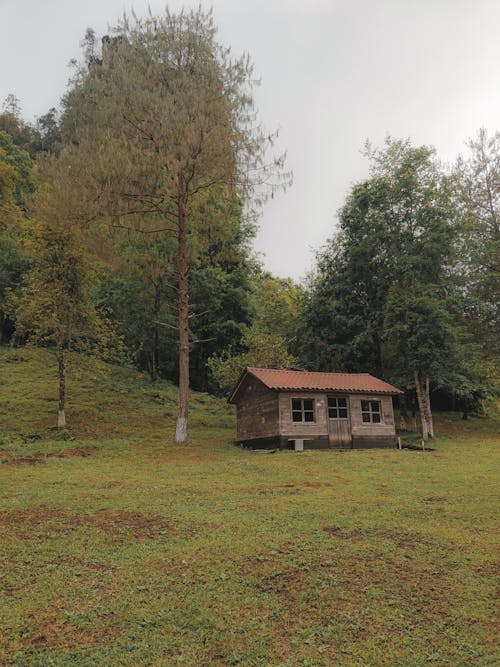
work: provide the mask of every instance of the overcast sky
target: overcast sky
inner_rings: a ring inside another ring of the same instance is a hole
[[[441,159],[451,162],[482,125],[492,132],[500,127],[500,0],[219,0],[201,1],[203,8],[213,7],[221,41],[236,53],[249,52],[261,83],[255,95],[261,121],[267,130],[280,129],[280,147],[288,150],[288,165],[294,174],[293,187],[264,206],[255,246],[269,271],[300,280],[314,265],[314,253],[334,231],[337,212],[352,184],[368,175],[366,159],[360,153],[366,139],[380,145],[386,135],[409,137],[417,144],[434,144]],[[11,92],[19,98],[24,118],[31,120],[57,105],[67,85],[70,59],[81,56],[79,45],[87,27],[93,27],[100,36],[133,6],[137,14],[145,13],[149,4],[155,14],[164,10],[164,1],[80,0],[0,0],[0,103]],[[199,0],[169,1],[170,9],[197,6]]]

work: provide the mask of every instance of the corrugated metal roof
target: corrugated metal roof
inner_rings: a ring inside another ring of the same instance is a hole
[[[228,400],[231,402],[234,398],[245,375],[249,373],[257,378],[266,386],[271,389],[287,391],[287,390],[304,391],[341,391],[357,393],[369,393],[402,394],[401,390],[367,373],[329,373],[247,367],[240,377]]]

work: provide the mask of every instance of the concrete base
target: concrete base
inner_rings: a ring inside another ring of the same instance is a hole
[[[237,441],[236,444],[255,449],[276,449],[296,451],[325,449],[343,451],[354,449],[395,448],[397,443],[395,436],[373,436],[353,437],[350,446],[344,448],[338,447],[331,447],[328,436],[316,436],[313,440],[303,435],[302,437],[288,436],[275,436],[271,437]]]

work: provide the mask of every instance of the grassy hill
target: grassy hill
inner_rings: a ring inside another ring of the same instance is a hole
[[[223,401],[198,393],[191,397],[190,444],[180,447],[171,445],[176,407],[176,389],[165,382],[154,386],[135,372],[76,356],[68,375],[68,432],[62,435],[51,429],[56,419],[56,365],[50,354],[39,350],[0,348],[0,587],[3,600],[0,615],[0,665],[135,665],[354,666],[498,665],[494,616],[495,540],[498,476],[498,422],[493,419],[461,421],[456,415],[441,416],[433,452],[385,450],[259,454],[228,445],[234,434],[234,413]]]

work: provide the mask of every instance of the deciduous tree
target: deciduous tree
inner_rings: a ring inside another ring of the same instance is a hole
[[[231,201],[236,197],[244,201],[252,191],[261,197],[280,182],[282,159],[266,161],[266,148],[273,140],[256,125],[251,92],[252,70],[248,58],[235,59],[216,40],[212,16],[199,10],[146,18],[125,18],[105,41],[101,58],[95,51],[95,40],[89,34],[87,66],[81,70],[66,100],[63,128],[74,147],[60,154],[63,161],[89,165],[82,180],[95,195],[86,199],[94,201],[92,216],[106,215],[113,228],[141,231],[146,234],[169,234],[176,239],[176,255],[179,363],[179,403],[175,441],[179,443],[186,441],[187,427],[189,378],[189,301],[190,239],[196,235],[197,219],[193,214],[205,194],[216,188],[219,195]]]
[[[463,391],[465,384],[460,328],[453,316],[456,294],[453,270],[456,264],[455,241],[460,233],[459,220],[452,196],[453,181],[445,175],[436,160],[432,148],[411,146],[408,141],[388,140],[383,150],[367,150],[372,166],[371,177],[365,182],[355,185],[340,214],[340,232],[320,255],[318,275],[312,280],[303,316],[302,355],[309,363],[313,362],[323,370],[368,371],[378,374],[409,390],[414,389],[419,402],[424,438],[433,433],[430,397],[431,386]]]
[[[96,314],[91,305],[90,290],[90,270],[85,259],[80,242],[69,229],[56,224],[38,223],[32,221],[30,235],[25,244],[26,251],[31,263],[31,268],[25,276],[20,295],[12,299],[11,304],[15,317],[17,335],[26,337],[35,343],[54,347],[57,355],[59,386],[59,397],[57,426],[63,429],[66,425],[65,411],[67,358],[71,349],[88,340],[92,329],[97,330]]]
[[[227,391],[233,386],[243,369],[248,366],[284,369],[293,368],[298,362],[288,351],[287,340],[278,335],[265,332],[255,326],[245,331],[242,338],[242,345],[246,350],[238,354],[227,353],[219,356],[215,355],[208,360],[208,365],[220,389]]]

